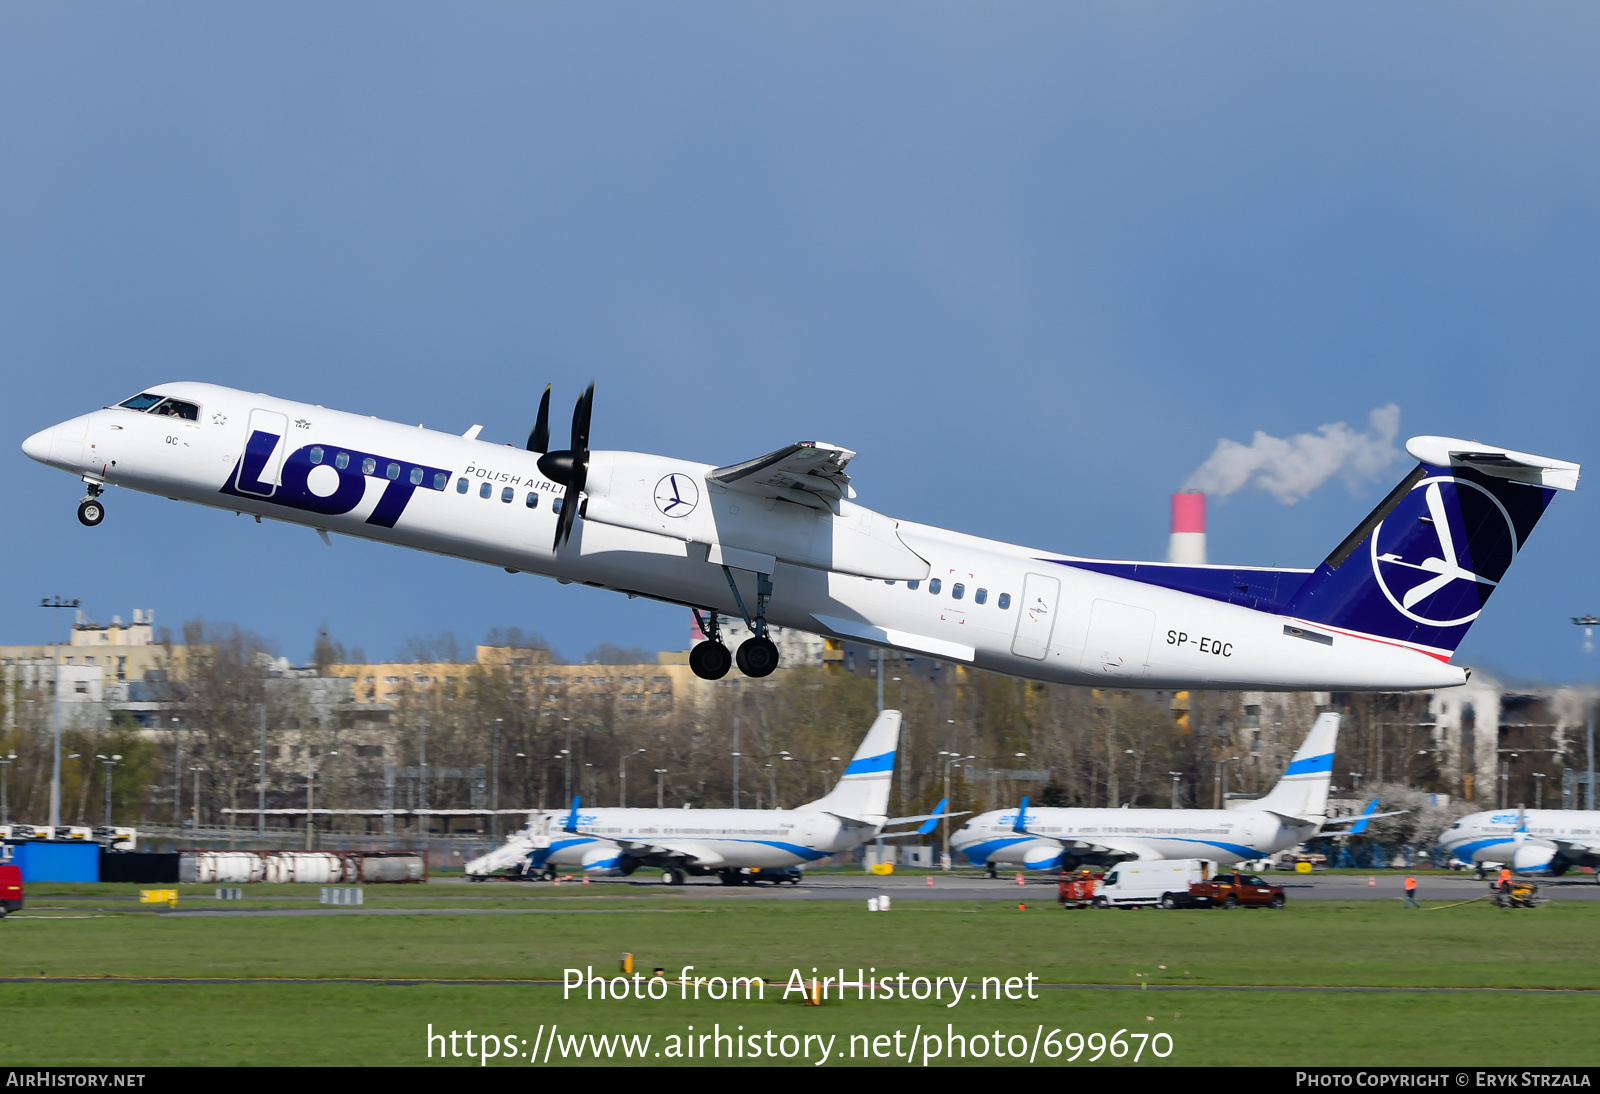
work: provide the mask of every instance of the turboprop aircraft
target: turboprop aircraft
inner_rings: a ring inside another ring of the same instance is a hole
[[[86,526],[102,523],[104,489],[111,485],[314,528],[326,543],[335,532],[689,606],[707,637],[692,650],[690,664],[702,679],[723,677],[735,660],[744,674],[765,677],[779,663],[769,624],[911,652],[1034,680],[1116,687],[1395,690],[1459,686],[1467,674],[1449,660],[1557,491],[1577,487],[1578,465],[1467,441],[1418,436],[1406,445],[1419,464],[1315,570],[1093,560],[1018,546],[890,517],[859,505],[847,468],[856,453],[821,441],[800,441],[763,456],[721,466],[625,451],[590,450],[593,386],[576,403],[568,449],[550,449],[548,388],[523,448],[482,441],[477,424],[458,436],[203,383],[171,383],[38,432],[22,444],[27,456],[81,477],[88,487],[77,513]],[[751,632],[733,657],[720,639],[719,615],[743,617]]]
[[[887,825],[923,822],[929,827],[945,814],[943,803],[930,815],[890,819],[886,812],[901,722],[900,711],[884,710],[878,716],[833,790],[827,796],[792,810],[607,808],[584,810],[576,799],[570,811],[552,811],[530,815],[528,827],[501,847],[467,864],[468,877],[533,873],[542,870],[552,877],[557,866],[578,866],[590,875],[630,875],[642,867],[660,869],[662,882],[681,885],[686,874],[719,876],[725,884],[739,884],[752,879],[746,871],[802,865],[853,848],[880,836]]]
[[[1108,866],[1124,860],[1206,859],[1225,864],[1260,858],[1318,836],[1344,834],[1343,824],[1365,825],[1375,818],[1399,814],[1367,811],[1357,816],[1328,819],[1326,807],[1340,716],[1336,713],[1320,714],[1280,780],[1267,795],[1235,810],[1035,807],[1030,813],[1026,797],[1017,811],[993,811],[974,818],[951,836],[951,847],[977,865],[1047,869]]]
[[[1440,847],[1462,860],[1484,867],[1506,863],[1518,874],[1559,876],[1576,867],[1600,867],[1600,810],[1521,810],[1486,811],[1472,814],[1460,819],[1439,838]]]

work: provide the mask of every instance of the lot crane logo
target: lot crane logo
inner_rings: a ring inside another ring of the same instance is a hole
[[[686,475],[674,473],[661,479],[655,490],[655,501],[662,514],[672,517],[683,517],[693,511],[698,501],[698,489],[693,479]]]
[[[1451,627],[1473,622],[1520,548],[1513,518],[1498,498],[1475,482],[1449,475],[1423,478],[1370,536],[1373,572],[1383,593],[1394,608],[1411,621],[1437,627]]]

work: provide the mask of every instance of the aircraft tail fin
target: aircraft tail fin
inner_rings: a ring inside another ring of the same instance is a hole
[[[1251,807],[1266,810],[1320,824],[1325,820],[1337,736],[1340,726],[1340,714],[1330,712],[1319,715],[1282,777],[1266,796],[1251,803]]]
[[[1558,490],[1576,489],[1579,465],[1447,437],[1416,437],[1407,442],[1407,450],[1420,463],[1301,585],[1280,612],[1299,620],[1406,643],[1447,659],[1453,654]],[[1332,636],[1296,627],[1287,632],[1312,641],[1332,642]]]
[[[827,812],[854,819],[875,821],[880,824],[885,822],[902,718],[900,710],[885,710],[880,712],[838,782],[829,794],[800,808]]]

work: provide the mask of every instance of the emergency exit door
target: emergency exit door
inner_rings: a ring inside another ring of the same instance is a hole
[[[1020,603],[1016,630],[1011,648],[1015,655],[1042,661],[1047,655],[1056,617],[1060,594],[1060,582],[1056,577],[1030,573],[1025,576],[1023,592]]]

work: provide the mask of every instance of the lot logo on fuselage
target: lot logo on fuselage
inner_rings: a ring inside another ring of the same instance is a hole
[[[369,478],[388,482],[366,524],[393,528],[417,489],[443,491],[449,482],[451,471],[369,453],[314,444],[295,449],[284,460],[276,482],[262,477],[283,439],[272,431],[252,431],[243,453],[220,492],[287,507],[314,514],[332,516],[348,514],[364,499]]]
[[[1472,623],[1514,558],[1519,546],[1515,523],[1504,505],[1489,490],[1465,478],[1439,474],[1422,479],[1370,536],[1372,565],[1380,589],[1392,606],[1409,620],[1439,628]]]

